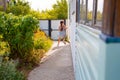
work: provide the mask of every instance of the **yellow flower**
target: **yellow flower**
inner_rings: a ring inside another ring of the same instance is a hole
[[[7,57],[3,58],[7,61],[9,60],[9,57]]]

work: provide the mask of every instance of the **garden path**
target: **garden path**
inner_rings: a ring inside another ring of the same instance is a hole
[[[30,72],[29,77],[28,75],[28,80],[74,80],[73,66],[72,62],[72,58],[71,53],[70,44],[65,44],[67,45],[62,44],[61,42],[59,47],[55,47],[57,44],[57,42],[54,42],[54,43],[51,50],[49,51],[48,52],[41,62],[40,66],[39,66]]]

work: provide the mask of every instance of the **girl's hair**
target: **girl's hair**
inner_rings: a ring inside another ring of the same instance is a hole
[[[60,21],[60,31],[64,30],[63,29],[63,25],[61,25],[65,22],[64,21]]]
[[[65,22],[64,21],[60,21],[61,24]]]

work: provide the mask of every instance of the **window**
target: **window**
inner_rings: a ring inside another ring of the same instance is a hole
[[[80,23],[85,24],[86,22],[86,12],[87,14],[86,9],[86,0],[80,0]]]
[[[103,0],[98,0],[97,7],[97,13],[96,26],[97,26],[101,27],[102,25],[102,19],[103,7]]]
[[[80,0],[80,23],[86,25],[96,28],[100,28],[102,25],[102,19],[103,5],[104,0]]]
[[[92,26],[92,25],[93,13],[92,15],[93,11],[93,5],[92,7],[93,3],[93,0],[87,0],[87,4],[86,2],[87,6],[87,21],[86,25],[91,26]]]

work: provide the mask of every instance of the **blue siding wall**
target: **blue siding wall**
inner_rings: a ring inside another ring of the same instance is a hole
[[[76,67],[75,71],[76,75],[76,80],[97,80],[98,76],[98,62],[99,48],[99,44],[100,40],[99,38],[98,31],[92,30],[94,29],[87,28],[87,27],[83,25],[79,25],[77,28],[76,33],[76,57],[75,55],[76,61],[75,65]]]
[[[105,70],[106,74],[105,80],[120,80],[120,43],[110,43],[112,44],[108,44],[106,47],[106,66]]]
[[[99,35],[101,34],[100,31],[98,31],[89,27],[79,24],[76,29],[75,40],[75,48],[76,46],[75,52],[75,56],[74,54],[75,59],[74,64],[75,76],[76,80],[120,80],[120,49],[120,43],[106,43],[100,39]]]

